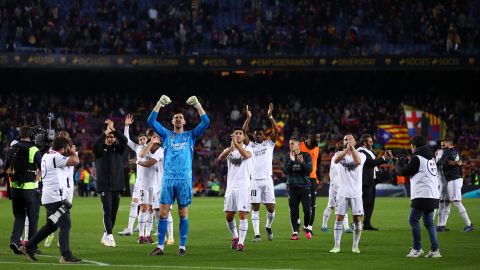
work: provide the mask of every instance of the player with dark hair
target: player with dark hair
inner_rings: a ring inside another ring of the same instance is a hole
[[[259,228],[260,218],[259,212],[261,203],[266,205],[267,211],[267,219],[265,227],[267,233],[267,237],[270,242],[273,238],[273,234],[271,228],[275,215],[275,199],[274,186],[272,176],[272,172],[273,152],[275,147],[275,143],[278,137],[280,130],[272,114],[273,110],[273,105],[271,102],[268,108],[267,115],[271,124],[273,132],[268,140],[266,139],[262,128],[256,127],[253,134],[253,141],[250,141],[248,135],[245,136],[246,144],[253,149],[253,165],[252,178],[250,190],[250,197],[252,209],[252,213],[251,217],[255,235],[253,242],[257,242],[261,240],[260,232]],[[252,115],[247,104],[246,109],[247,117],[243,125],[243,129],[248,133],[249,125]]]

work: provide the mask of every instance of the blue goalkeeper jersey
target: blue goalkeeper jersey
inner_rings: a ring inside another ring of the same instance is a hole
[[[192,130],[181,133],[177,133],[162,126],[156,119],[158,115],[158,112],[152,111],[147,121],[148,123],[162,139],[164,150],[164,172],[163,179],[192,179],[192,164],[195,141],[204,134],[209,125],[210,121],[206,114],[201,115],[201,122]]]

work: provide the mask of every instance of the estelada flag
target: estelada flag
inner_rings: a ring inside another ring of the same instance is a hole
[[[377,131],[377,141],[382,144],[383,144],[385,148],[391,148],[410,149],[410,140],[407,128],[401,125],[386,124],[384,125],[379,125]]]

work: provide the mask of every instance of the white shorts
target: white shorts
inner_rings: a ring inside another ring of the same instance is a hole
[[[159,209],[160,207],[160,190],[156,191],[153,192],[152,207],[154,209]]]
[[[132,199],[139,199],[140,197],[140,186],[137,181],[134,185],[133,191],[132,194]]]
[[[336,198],[338,187],[337,185],[330,185],[329,188],[329,194],[327,206],[328,208],[332,208],[336,206]]]
[[[337,215],[346,215],[349,207],[352,209],[352,215],[357,216],[364,215],[363,204],[362,198],[361,197],[357,198],[347,198],[340,196],[335,199],[337,199],[335,213]]]
[[[266,179],[255,179],[251,180],[250,193],[250,197],[251,203],[274,204],[275,204],[275,195],[274,190],[273,179],[270,177]]]
[[[154,195],[153,187],[140,187],[139,191],[140,197],[139,203],[142,204],[153,205],[153,201]]]
[[[463,184],[463,180],[464,179],[460,178],[459,179],[448,181],[447,190],[447,197],[446,199],[450,201],[461,201],[462,199],[462,195],[461,191]]]
[[[224,211],[235,212],[248,212],[250,211],[249,190],[247,187],[246,189],[232,190],[227,190],[225,194],[224,203]]]
[[[447,190],[448,183],[444,177],[439,172],[438,177],[438,185],[440,197],[439,199],[442,200],[446,200],[448,195],[448,188]]]

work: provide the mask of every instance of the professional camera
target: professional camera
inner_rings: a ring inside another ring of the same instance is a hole
[[[55,131],[52,127],[51,122],[54,117],[53,113],[48,113],[49,124],[49,128],[47,129],[46,129],[41,126],[36,126],[32,127],[32,137],[34,138],[31,138],[39,149],[44,150],[49,148],[52,141],[54,140],[55,136]]]
[[[68,210],[72,208],[72,204],[67,200],[66,199],[62,201],[62,205],[60,206],[56,212],[49,216],[47,222],[51,222],[52,224],[56,224],[61,216],[65,214]]]

